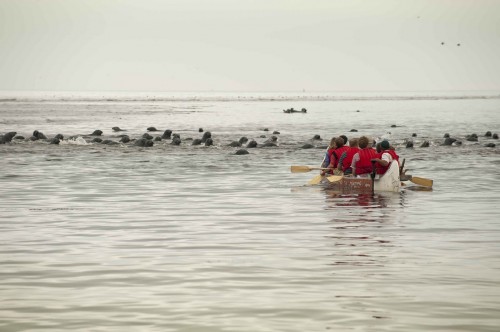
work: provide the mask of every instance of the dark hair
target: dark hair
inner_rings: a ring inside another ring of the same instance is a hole
[[[344,142],[344,145],[347,144],[348,140],[347,136],[343,135],[338,136],[342,138],[343,138]]]
[[[361,148],[362,149],[367,147],[369,143],[369,139],[365,136],[361,136],[359,139],[358,144],[359,142],[359,148]]]
[[[343,138],[340,136],[341,137],[337,137],[335,140],[336,148],[340,148],[340,147],[344,146],[345,143]]]

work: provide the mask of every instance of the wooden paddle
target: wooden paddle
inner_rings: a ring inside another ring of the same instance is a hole
[[[300,173],[309,172],[313,170],[332,170],[329,168],[316,167],[304,166],[291,166],[291,172],[294,173]]]
[[[412,176],[409,180],[413,183],[423,186],[428,187],[432,187],[433,185],[433,180],[425,178]]]
[[[327,179],[328,181],[334,183],[332,182],[337,182],[342,180],[343,178],[343,176],[339,176],[333,175],[332,176],[328,176]]]
[[[308,182],[311,185],[316,185],[320,183],[323,177],[322,175],[317,175]]]

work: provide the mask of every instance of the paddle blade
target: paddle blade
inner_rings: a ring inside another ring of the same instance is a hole
[[[316,185],[320,183],[323,177],[320,175],[318,175],[316,176],[309,181],[309,184],[312,185]]]
[[[332,183],[334,182],[337,182],[342,180],[343,176],[338,176],[332,175],[334,176],[329,176],[328,175],[327,180]]]
[[[412,182],[419,185],[427,187],[432,187],[433,185],[433,180],[419,177],[411,176],[413,177],[409,180]]]
[[[311,167],[307,166],[291,166],[291,172],[294,173],[298,173],[309,172],[313,169]]]

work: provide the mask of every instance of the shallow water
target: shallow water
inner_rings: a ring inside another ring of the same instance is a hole
[[[500,324],[500,226],[497,219],[500,189],[499,146],[488,148],[483,144],[499,141],[483,137],[485,131],[500,132],[500,99],[380,99],[316,100],[225,99],[115,100],[24,100],[0,102],[0,135],[11,130],[28,138],[35,129],[48,135],[87,135],[96,129],[104,130],[104,137],[118,140],[111,127],[120,126],[132,137],[140,137],[150,125],[179,133],[184,142],[178,147],[165,140],[148,149],[127,145],[76,144],[18,141],[0,146],[0,331],[125,331],[326,331],[497,331]],[[339,195],[323,187],[305,185],[316,173],[290,173],[289,165],[318,165],[331,135],[387,137],[397,148],[411,174],[435,180],[432,192],[409,184],[399,193],[377,193],[373,195]],[[227,143],[245,136],[262,144],[276,129],[279,147],[248,149],[249,155],[235,155]],[[199,127],[211,132],[215,146],[192,146],[188,138],[200,138]],[[441,146],[446,131],[463,142],[462,146]],[[307,107],[307,114],[283,114],[282,109]],[[405,149],[405,141],[415,132],[415,149]],[[464,136],[477,132],[480,142],[467,142]],[[312,143],[318,148],[302,149],[304,143]],[[432,142],[429,148],[418,147],[425,140]],[[324,141],[310,141],[318,133]]]

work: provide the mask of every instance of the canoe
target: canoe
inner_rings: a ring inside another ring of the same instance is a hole
[[[340,181],[330,182],[327,180],[323,183],[328,183],[329,188],[344,193],[372,193],[372,182],[371,178],[364,178],[342,177]],[[387,171],[379,178],[374,180],[374,191],[379,192],[400,192],[401,184],[399,174],[399,162],[393,161]]]

